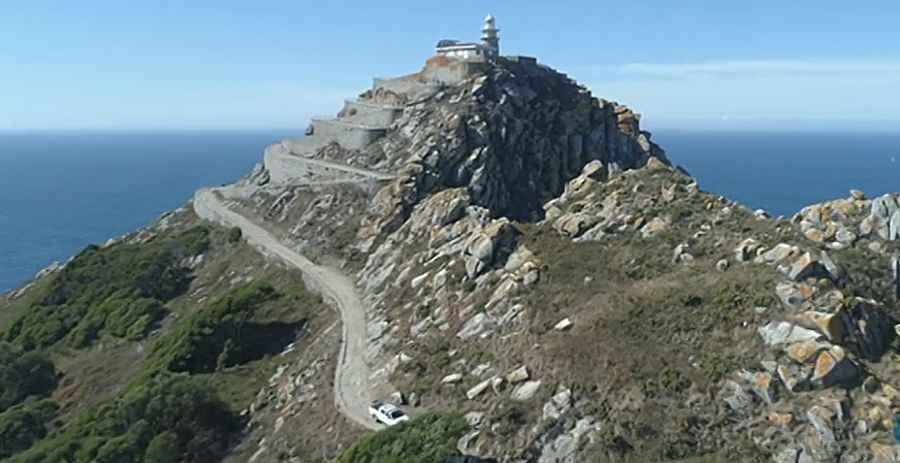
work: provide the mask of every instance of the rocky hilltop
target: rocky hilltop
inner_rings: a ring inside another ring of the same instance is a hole
[[[564,74],[522,56],[472,64],[436,56],[414,75],[375,80],[372,87],[346,103],[334,119],[314,119],[305,137],[268,146],[262,163],[236,184],[197,192],[192,205],[41,276],[29,287],[12,293],[0,308],[0,333],[14,348],[45,353],[64,370],[63,384],[43,394],[62,406],[54,424],[15,451],[23,461],[38,461],[63,440],[95,433],[126,440],[108,426],[89,427],[74,398],[99,390],[95,403],[133,404],[134,394],[117,396],[122,385],[163,377],[212,378],[240,431],[195,423],[218,441],[209,451],[227,461],[387,461],[440,461],[454,454],[516,462],[657,461],[891,462],[900,459],[892,432],[900,395],[897,344],[900,194],[869,199],[862,193],[805,208],[792,218],[775,218],[706,192],[686,172],[674,167],[640,124],[640,116],[624,106],[598,98]],[[100,297],[102,310],[80,309],[79,302],[100,296],[74,290],[72,281],[104,283],[113,275],[76,273],[87,257],[104,259],[153,246],[166,255],[163,275],[179,277],[164,290],[147,290],[144,276],[134,280],[144,311],[120,313],[122,292]],[[367,416],[366,404],[374,398],[400,403],[415,419],[408,425],[381,431]],[[142,452],[173,448],[173,461],[189,461],[194,442],[150,431],[129,441]],[[127,360],[132,369],[101,379],[73,368],[99,359]],[[46,326],[29,313],[51,314],[63,307],[69,315],[60,325]],[[72,446],[72,455],[113,455],[105,446]],[[256,337],[235,334],[236,319],[250,324]],[[233,307],[255,307],[214,320]],[[209,237],[197,246],[198,228]]]

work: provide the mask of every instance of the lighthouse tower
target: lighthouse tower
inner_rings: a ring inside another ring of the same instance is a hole
[[[481,41],[484,48],[486,58],[493,59],[499,56],[499,39],[498,35],[499,29],[496,28],[494,17],[490,14],[484,18],[484,24],[482,28],[482,32]]]

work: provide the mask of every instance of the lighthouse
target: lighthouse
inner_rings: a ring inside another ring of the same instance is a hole
[[[485,17],[482,32],[481,41],[485,51],[486,58],[493,59],[499,56],[499,39],[498,35],[499,29],[496,29],[495,18],[490,14]]]
[[[436,48],[436,54],[450,58],[459,59],[467,61],[494,61],[499,55],[499,39],[494,17],[490,14],[485,17],[481,31],[481,41],[477,43],[475,42],[462,42],[455,40],[444,39],[439,41]]]

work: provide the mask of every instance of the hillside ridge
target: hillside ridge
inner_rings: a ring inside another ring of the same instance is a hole
[[[776,462],[899,461],[900,451],[893,438],[894,413],[900,406],[897,322],[900,318],[900,193],[872,199],[856,189],[847,197],[812,205],[789,218],[773,218],[706,191],[655,144],[632,109],[597,97],[566,75],[529,58],[496,56],[484,61],[457,60],[438,53],[417,73],[374,81],[372,87],[345,102],[335,117],[315,117],[304,138],[283,140],[264,149],[262,162],[235,184],[197,191],[192,203],[131,234],[88,249],[68,263],[50,268],[0,303],[0,348],[47,357],[31,359],[43,370],[59,369],[60,384],[34,387],[35,405],[19,393],[0,419],[38,421],[10,454],[24,462],[45,460],[55,446],[94,462],[126,450],[139,462],[170,451],[182,462],[197,443],[140,424],[133,435],[102,420],[130,420],[120,407],[154,387],[164,396],[188,388],[221,410],[223,427],[194,421],[218,439],[204,455],[231,461],[374,461],[399,448],[437,463],[452,453],[522,463],[633,461],[772,461]],[[395,401],[415,418],[409,426],[360,437],[377,429],[364,408],[372,398]],[[474,44],[443,43],[448,52],[479,49]],[[95,373],[97,363],[130,366],[115,372]],[[112,445],[77,438],[102,432]],[[80,402],[106,407],[101,418]]]

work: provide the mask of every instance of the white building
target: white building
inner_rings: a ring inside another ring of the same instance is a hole
[[[442,40],[438,42],[436,49],[436,54],[457,59],[477,61],[492,60],[499,55],[499,40],[498,33],[493,16],[489,15],[484,20],[480,43],[466,43],[453,40]]]

